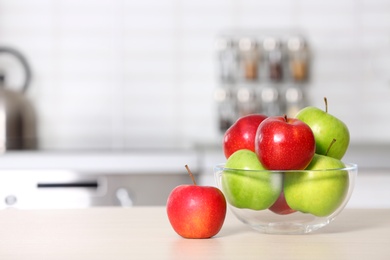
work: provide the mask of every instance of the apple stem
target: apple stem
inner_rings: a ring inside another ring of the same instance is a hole
[[[327,150],[325,155],[327,156],[331,148],[336,141],[335,137],[330,144]]]
[[[192,180],[194,185],[198,185],[197,184],[193,175],[191,171],[188,166],[189,165],[185,165],[186,170],[187,168],[188,173],[190,176]]]
[[[328,98],[324,97],[325,107],[325,112],[328,113],[328,104],[327,99]]]
[[[284,119],[286,123],[288,120],[288,118],[286,114],[284,114]]]

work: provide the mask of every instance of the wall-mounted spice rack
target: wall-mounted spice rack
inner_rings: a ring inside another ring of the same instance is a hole
[[[217,38],[216,47],[218,70],[218,80],[219,84],[215,92],[215,99],[218,105],[219,128],[223,132],[241,116],[254,113],[261,113],[269,116],[286,114],[291,117],[306,104],[305,95],[305,86],[309,82],[310,62],[310,54],[307,39],[300,34],[294,33],[247,33],[240,31],[223,33]]]

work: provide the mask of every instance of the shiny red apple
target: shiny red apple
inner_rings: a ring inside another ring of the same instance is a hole
[[[296,210],[291,209],[287,203],[284,194],[284,192],[281,192],[281,193],[276,201],[269,209],[270,210],[275,213],[281,215],[285,215],[290,214],[296,212]]]
[[[227,160],[231,154],[238,150],[245,149],[255,152],[255,142],[256,132],[259,125],[263,120],[267,118],[267,116],[260,114],[252,114],[245,116],[241,117],[225,132],[223,140],[223,151]]]
[[[306,168],[312,160],[316,148],[314,135],[310,127],[306,123],[294,118],[289,118],[286,116],[276,116],[270,117],[262,121],[257,130],[255,144],[255,151],[260,161],[264,167],[270,170],[301,170]]]
[[[185,238],[209,238],[214,236],[219,232],[223,225],[226,214],[226,200],[222,192],[218,188],[211,186],[198,186],[188,166],[186,167],[193,181],[194,185],[182,185],[178,186],[172,190],[168,198],[166,208],[169,221],[176,233]]]

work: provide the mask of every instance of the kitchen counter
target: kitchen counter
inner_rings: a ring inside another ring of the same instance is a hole
[[[0,235],[0,259],[107,259],[245,259],[340,259],[344,260],[353,259],[390,259],[390,209],[347,209],[330,225],[310,234],[304,235],[272,235],[259,233],[245,226],[229,213],[222,229],[218,235],[211,239],[194,240],[181,238],[172,229],[168,221],[164,207],[103,208],[98,207],[86,209],[26,210],[9,209],[0,211],[1,230]]]
[[[198,171],[198,155],[196,151],[185,149],[187,150],[148,150],[126,151],[75,151],[61,152],[39,151],[14,151],[8,152],[0,156],[0,170],[69,170],[83,173],[84,174],[130,174],[158,174],[162,173],[181,174],[185,171],[184,165],[188,164],[194,172]]]
[[[122,205],[145,206],[164,205],[167,197],[171,190],[179,184],[190,183],[190,179],[183,165],[188,164],[195,175],[200,185],[215,185],[213,167],[217,164],[225,161],[220,145],[214,144],[199,144],[193,147],[105,151],[18,151],[8,152],[0,156],[0,207],[35,208],[102,206]],[[390,179],[390,144],[352,144],[343,161],[357,163],[359,168],[354,192],[347,207],[352,208],[390,208],[390,190],[388,186]],[[39,189],[41,183],[56,185],[70,185],[86,183],[96,183],[96,188],[78,189],[77,196],[69,195],[70,188],[62,189],[64,193],[60,192],[52,193],[53,189]]]
[[[89,151],[78,150],[70,151],[10,151],[0,155],[0,170],[5,170],[14,169],[18,170],[29,169],[64,169],[78,171],[91,174],[102,173],[130,174],[135,173],[158,173],[162,172],[183,173],[183,165],[187,164],[191,167],[193,171],[212,170],[214,165],[226,161],[222,151],[221,144],[216,144],[202,145],[198,144],[193,147],[182,147],[166,149],[161,148],[149,149],[115,150]],[[359,170],[387,170],[389,173],[390,165],[390,160],[388,160],[390,153],[390,144],[351,144],[349,149],[343,159],[344,162],[350,162],[358,164]]]

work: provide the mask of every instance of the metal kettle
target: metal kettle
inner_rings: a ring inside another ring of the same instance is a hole
[[[36,149],[38,144],[37,139],[37,127],[36,114],[33,106],[24,94],[29,86],[31,79],[31,69],[25,57],[18,51],[12,48],[6,47],[0,47],[0,55],[5,54],[10,55],[14,58],[21,64],[24,71],[24,81],[19,91],[7,89],[6,84],[6,74],[0,72],[0,153],[9,150],[27,150]]]

